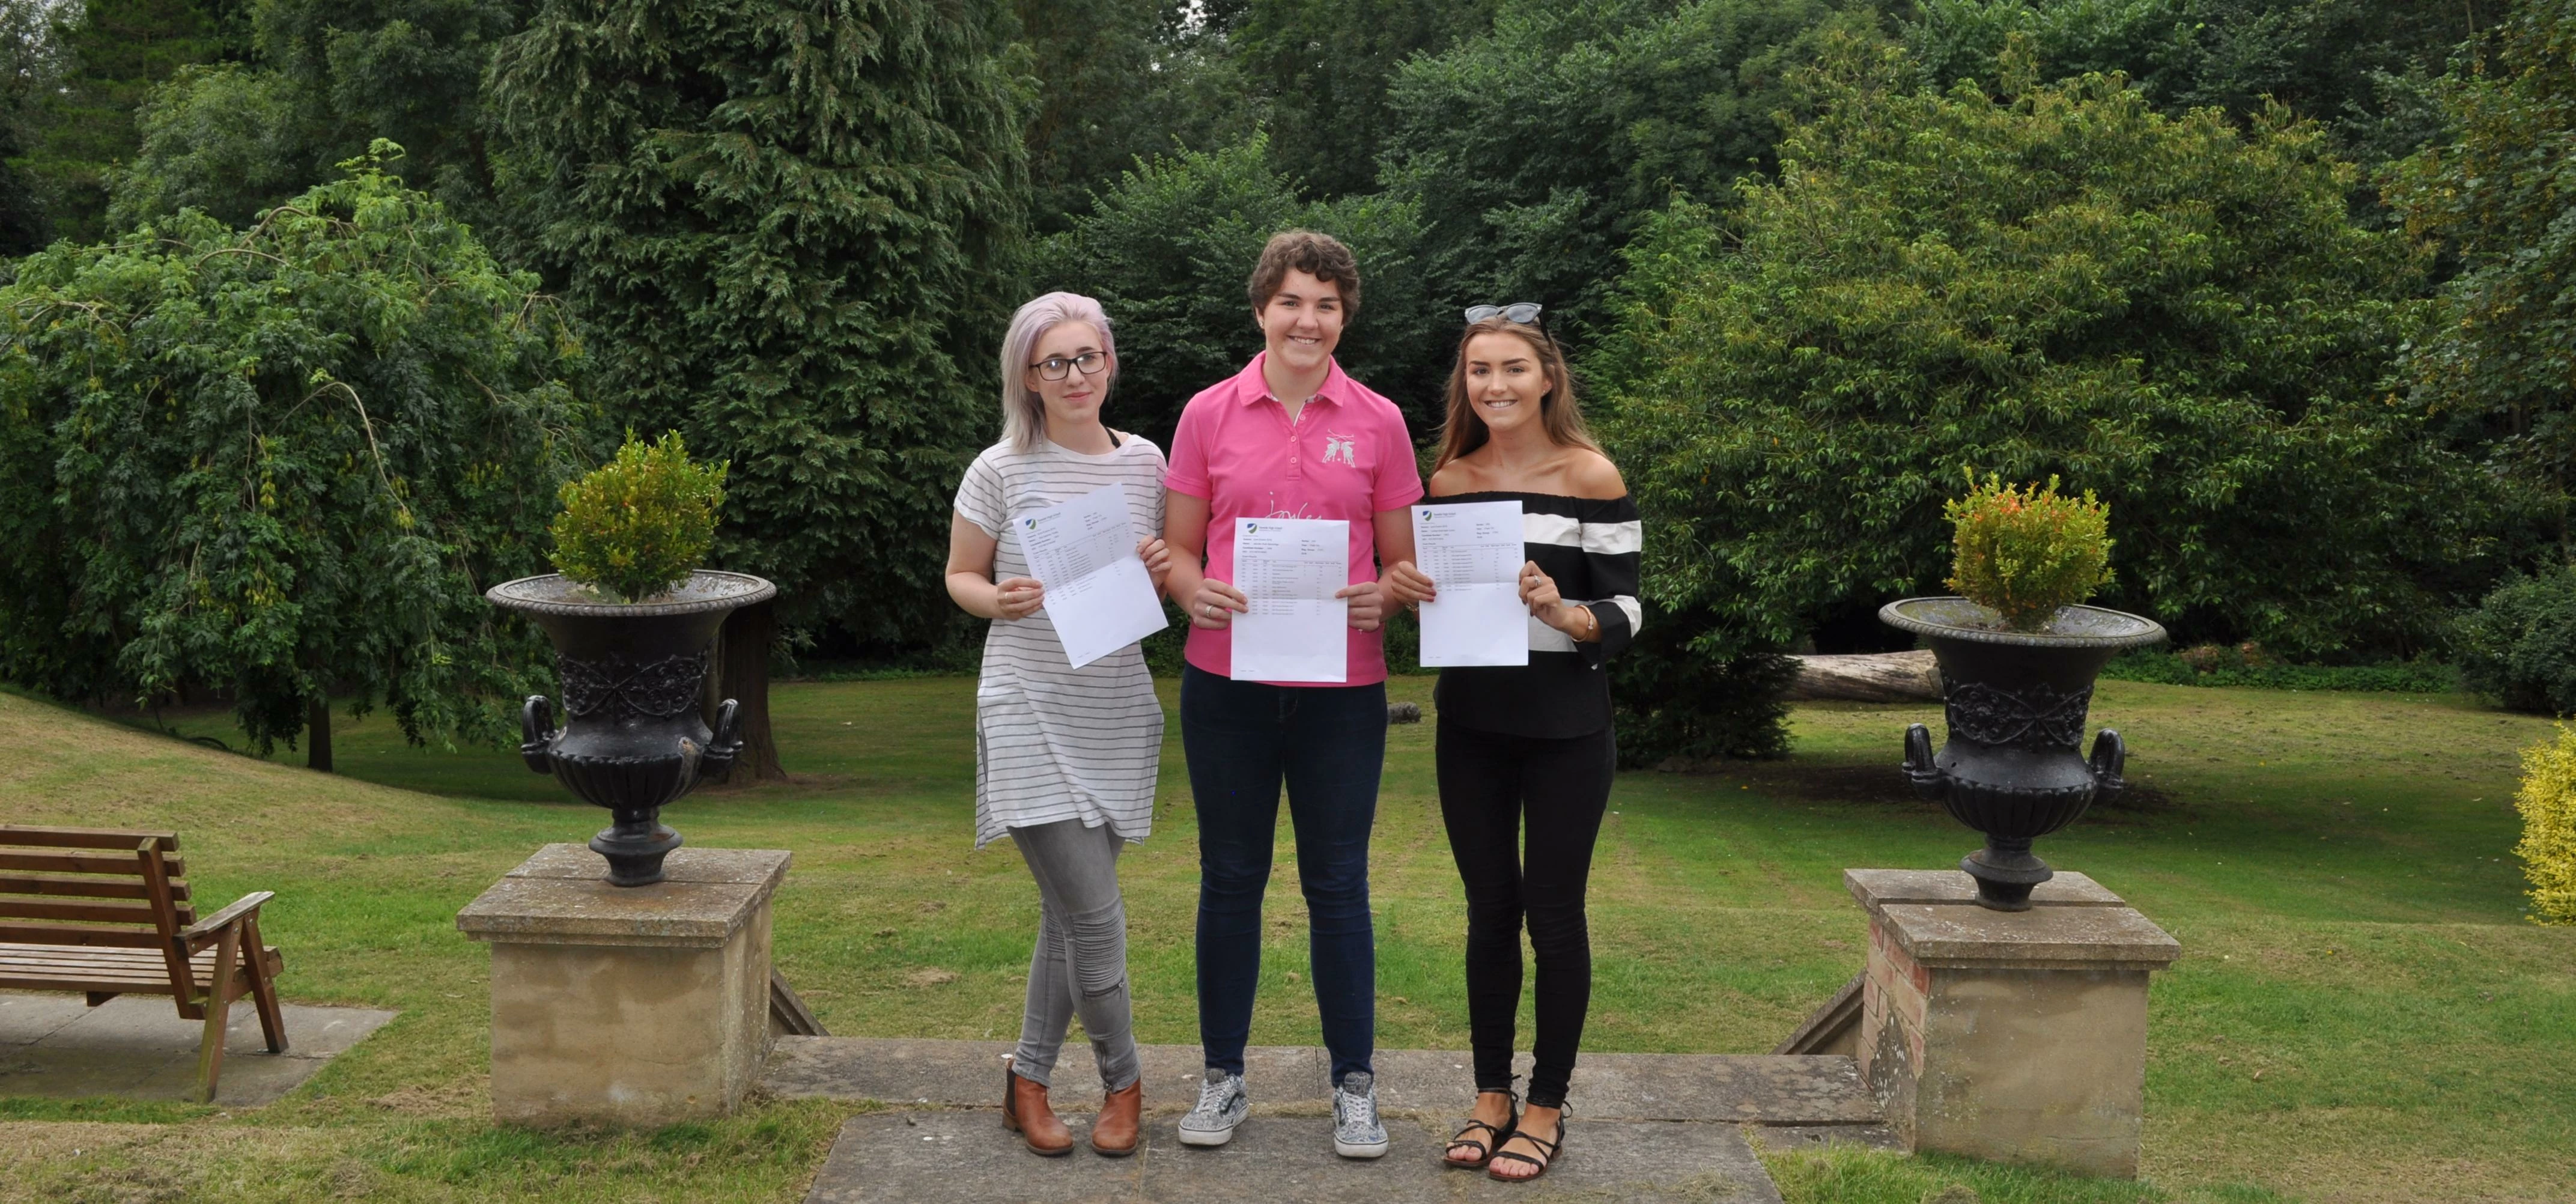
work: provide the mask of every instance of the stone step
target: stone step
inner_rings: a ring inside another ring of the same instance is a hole
[[[1079,1145],[1071,1156],[1044,1160],[1028,1153],[990,1110],[876,1113],[847,1120],[807,1198],[808,1204],[1074,1204],[1296,1202],[1300,1204],[1407,1204],[1437,1202],[1585,1200],[1645,1204],[1779,1204],[1781,1197],[1737,1128],[1731,1123],[1572,1119],[1563,1155],[1539,1182],[1511,1185],[1439,1165],[1447,1122],[1388,1116],[1392,1151],[1377,1160],[1347,1160],[1331,1153],[1331,1122],[1325,1117],[1255,1116],[1226,1147],[1181,1147],[1168,1124],[1147,1127],[1144,1150],[1124,1160],[1098,1157]],[[1077,1142],[1088,1126],[1074,1121]]]
[[[1583,1054],[1569,1092],[1578,1116],[1588,1119],[1810,1127],[1877,1126],[1881,1115],[1850,1057],[1806,1055]],[[1007,1043],[846,1037],[781,1037],[767,1065],[762,1086],[779,1096],[878,1100],[913,1105],[998,1108]],[[1464,1115],[1474,1096],[1469,1056],[1458,1051],[1378,1050],[1373,1057],[1381,1109],[1391,1114],[1444,1118]],[[1252,1047],[1246,1054],[1246,1083],[1258,1113],[1322,1115],[1330,1102],[1326,1051],[1311,1047]],[[1194,1103],[1204,1063],[1196,1046],[1150,1045],[1141,1048],[1148,1112],[1179,1113]],[[1059,1112],[1096,1109],[1100,1082],[1088,1046],[1069,1042],[1052,1077]],[[1530,1058],[1523,1053],[1515,1068],[1526,1077]]]

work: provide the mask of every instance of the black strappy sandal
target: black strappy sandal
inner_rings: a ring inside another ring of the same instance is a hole
[[[1480,1091],[1476,1094],[1505,1094],[1510,1101],[1512,1117],[1501,1129],[1481,1120],[1471,1119],[1447,1142],[1442,1160],[1444,1166],[1463,1169],[1484,1168],[1502,1144],[1510,1139],[1517,1130],[1519,1097],[1515,1091]],[[1450,1157],[1445,1151],[1462,1145],[1475,1147],[1479,1152],[1473,1159],[1463,1160]],[[1468,1136],[1478,1130],[1491,1134],[1490,1140]]]
[[[1487,1176],[1500,1181],[1517,1183],[1533,1181],[1543,1176],[1560,1154],[1566,1135],[1565,1113],[1560,1110],[1555,1141],[1540,1139],[1525,1131],[1516,1130],[1511,1139],[1523,1140],[1540,1149],[1541,1157],[1533,1157],[1500,1148],[1500,1141],[1488,1161]],[[1506,1159],[1535,1166],[1539,1169],[1528,1176],[1506,1176],[1496,1173],[1491,1164]]]

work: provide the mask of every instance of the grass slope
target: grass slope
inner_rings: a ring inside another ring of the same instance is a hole
[[[2523,923],[2510,796],[2515,753],[2548,727],[2444,697],[2264,692],[2105,682],[2094,717],[2128,736],[2139,797],[2041,845],[2051,863],[2100,877],[2182,938],[2187,956],[2153,991],[2145,1184],[2100,1183],[1942,1159],[1843,1154],[1775,1156],[1772,1167],[1791,1201],[1911,1204],[1954,1184],[1988,1201],[2531,1200],[2575,1198],[2576,933]],[[639,1135],[539,1134],[493,1127],[486,1118],[485,952],[454,934],[452,913],[540,842],[583,839],[605,820],[502,752],[410,750],[381,718],[342,726],[337,778],[230,754],[1,696],[0,738],[23,754],[0,769],[0,813],[19,821],[177,828],[207,896],[276,889],[266,927],[287,952],[290,998],[401,1008],[403,1016],[281,1104],[239,1117],[188,1107],[0,1098],[0,1196],[36,1199],[795,1199],[846,1106],[765,1102],[726,1122]],[[1719,776],[1627,775],[1615,792],[1593,878],[1596,990],[1586,1046],[1600,1051],[1764,1051],[1859,965],[1866,928],[1838,882],[1846,865],[1951,865],[1975,838],[1900,792],[1898,733],[1936,708],[1820,706],[1797,712],[1797,756]],[[702,792],[667,812],[695,844],[792,848],[798,861],[777,902],[780,965],[835,1032],[983,1039],[1013,1035],[1036,901],[1010,848],[971,849],[972,683],[924,680],[782,686],[772,701],[792,784]],[[1459,893],[1439,825],[1426,726],[1393,728],[1373,861],[1382,1047],[1465,1047]],[[1168,749],[1156,834],[1125,866],[1140,1038],[1194,1042],[1191,957],[1196,847],[1176,734]],[[1255,1041],[1317,1042],[1291,847],[1281,845]],[[1397,678],[1393,696],[1427,702],[1428,678]],[[211,717],[180,725],[188,734],[232,735]]]

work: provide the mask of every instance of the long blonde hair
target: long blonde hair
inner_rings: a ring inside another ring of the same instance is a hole
[[[1468,344],[1479,335],[1498,333],[1514,335],[1529,345],[1550,385],[1541,398],[1543,430],[1554,444],[1602,452],[1581,417],[1573,376],[1561,349],[1543,329],[1496,315],[1468,325],[1460,340],[1448,387],[1442,442],[1433,471],[1482,447],[1491,436],[1484,422],[1475,412],[1468,385],[1466,353]]]
[[[1004,441],[1015,451],[1026,452],[1036,447],[1045,430],[1044,399],[1026,384],[1029,360],[1039,340],[1055,326],[1067,322],[1091,323],[1100,336],[1102,352],[1110,358],[1110,378],[1103,382],[1104,401],[1109,385],[1114,384],[1116,360],[1111,322],[1099,302],[1085,295],[1059,291],[1041,295],[1017,309],[1004,337],[999,358]]]

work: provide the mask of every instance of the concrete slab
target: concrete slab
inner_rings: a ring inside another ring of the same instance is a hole
[[[0,1045],[31,1044],[79,1017],[84,1008],[80,999],[69,995],[0,993]],[[69,1012],[56,1005],[73,1004]]]
[[[788,859],[784,852],[773,850],[708,848],[691,845],[673,851],[663,863],[666,882],[770,885]],[[505,877],[583,880],[604,880],[608,869],[605,859],[582,844],[550,842]]]
[[[1976,880],[1959,870],[1845,869],[1845,886],[1866,908],[1874,903],[1973,904],[1976,898]],[[2035,887],[2030,898],[2033,906],[2123,906],[2124,899],[2081,872],[2058,870],[2051,879]]]
[[[603,861],[581,845],[550,843],[463,908],[455,923],[469,939],[507,944],[624,945],[721,949],[765,906],[792,860],[789,851],[682,848],[671,852],[665,863],[666,881],[624,889],[605,882]]]
[[[1033,1158],[1003,1129],[995,1112],[882,1112],[846,1122],[806,1201],[810,1204],[978,1204],[999,1199],[1045,1204],[1289,1200],[1317,1204],[1406,1204],[1417,1202],[1613,1200],[1635,1204],[1779,1204],[1779,1195],[1741,1135],[1731,1125],[1574,1119],[1563,1159],[1535,1184],[1505,1184],[1437,1163],[1446,1127],[1398,1118],[1388,1125],[1394,1148],[1384,1159],[1344,1160],[1331,1153],[1329,1120],[1319,1117],[1254,1117],[1227,1146],[1200,1150],[1179,1146],[1168,1125],[1148,1126],[1145,1149],[1132,1159],[1102,1159],[1081,1148],[1065,1159]]]
[[[1586,1054],[1578,1062],[1570,1094],[1578,1115],[1587,1119],[1804,1125],[1874,1124],[1882,1116],[1849,1056]],[[998,1107],[1005,1043],[837,1037],[781,1037],[762,1077],[763,1087],[780,1096],[861,1099],[949,1107]],[[1461,1051],[1381,1050],[1374,1057],[1382,1111],[1441,1119],[1463,1115],[1473,1097],[1468,1055]],[[1323,1050],[1310,1047],[1256,1047],[1246,1052],[1246,1081],[1258,1112],[1321,1115],[1329,1105],[1328,1064]],[[1204,1063],[1195,1046],[1149,1045],[1141,1049],[1148,1112],[1177,1114],[1194,1102]],[[1059,1112],[1096,1109],[1100,1085],[1088,1047],[1069,1045],[1052,1077]]]
[[[202,1023],[180,1019],[167,997],[122,996],[93,1009],[80,997],[66,994],[0,993],[0,1094],[68,1098],[103,1096],[151,1100],[185,1100],[194,1085]],[[218,1105],[253,1106],[275,1101],[399,1013],[393,1011],[286,1004],[283,1009],[290,1050],[282,1056],[267,1054],[255,1010],[247,999],[235,1003],[227,1018],[225,1060],[219,1078]]]
[[[2181,956],[2177,940],[2132,908],[2088,906],[2038,907],[2017,914],[1948,904],[1883,904],[1871,910],[1888,935],[1918,964],[1938,968],[2087,968],[2162,969]]]

